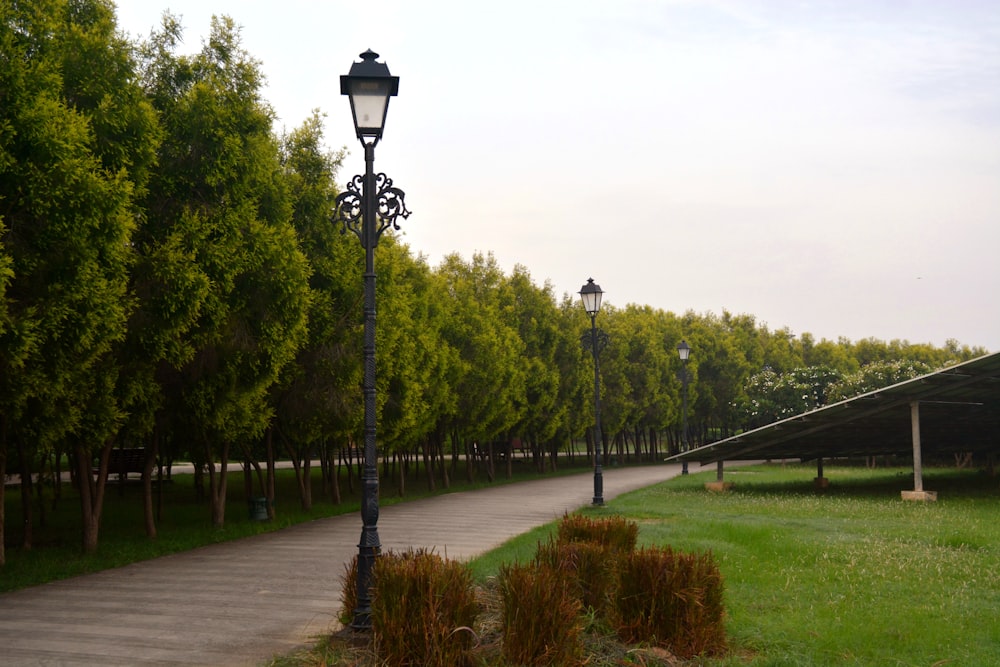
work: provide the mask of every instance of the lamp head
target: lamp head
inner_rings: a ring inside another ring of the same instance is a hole
[[[366,138],[377,141],[382,137],[390,96],[397,96],[399,78],[390,75],[387,65],[377,62],[378,54],[369,49],[360,55],[361,61],[352,64],[349,74],[341,76],[341,95],[349,95],[357,137],[364,143]]]
[[[585,311],[592,317],[596,316],[600,309],[603,292],[599,285],[595,284],[592,278],[589,278],[587,282],[581,289],[579,293],[581,297]]]

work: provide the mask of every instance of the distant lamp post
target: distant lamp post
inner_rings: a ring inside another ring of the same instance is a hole
[[[364,296],[364,369],[363,386],[364,408],[364,454],[361,514],[363,525],[359,546],[357,577],[357,604],[351,625],[356,630],[371,629],[371,577],[374,563],[381,549],[377,526],[379,511],[376,436],[376,369],[375,360],[376,338],[376,276],[374,268],[374,252],[381,234],[388,228],[399,229],[396,218],[409,216],[402,191],[392,186],[392,181],[384,173],[374,174],[374,148],[382,136],[390,96],[397,96],[399,78],[390,75],[386,65],[376,61],[378,54],[368,50],[360,55],[362,61],[353,63],[348,75],[341,76],[341,94],[349,96],[356,133],[364,148],[366,168],[364,176],[354,176],[343,193],[337,197],[335,222],[343,223],[342,232],[350,231],[358,237],[365,251]]]
[[[596,328],[596,316],[600,309],[603,292],[591,277],[579,292],[585,310],[591,319],[591,329],[589,333],[589,341],[586,333],[583,338],[585,342],[589,342],[594,361],[594,392],[595,414],[595,453],[593,506],[603,506],[602,442],[600,388],[599,353],[607,343],[607,335]]]
[[[686,368],[691,349],[687,342],[682,340],[677,349],[682,365],[681,377],[682,381],[682,423],[681,446],[682,452],[687,452],[689,445],[687,419],[687,408],[688,376]],[[682,475],[688,475],[688,463],[685,459],[682,463]]]

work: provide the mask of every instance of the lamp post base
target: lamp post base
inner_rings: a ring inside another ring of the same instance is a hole
[[[594,482],[594,495],[591,503],[595,506],[604,506],[603,491],[603,476],[599,464],[595,471]]]

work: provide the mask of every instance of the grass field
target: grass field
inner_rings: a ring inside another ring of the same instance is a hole
[[[937,503],[911,503],[900,500],[900,490],[913,489],[909,470],[826,467],[831,487],[822,491],[812,488],[813,467],[769,465],[727,471],[727,478],[737,484],[729,494],[706,493],[703,486],[715,473],[691,475],[619,497],[604,508],[587,508],[586,514],[620,514],[640,524],[640,543],[664,545],[687,551],[712,551],[726,580],[727,629],[734,653],[727,659],[701,662],[705,665],[813,665],[1000,666],[1000,480],[972,471],[926,470],[924,488],[940,492]],[[545,539],[551,525],[520,537],[472,563],[477,577],[490,576],[501,562],[530,558],[538,541]]]

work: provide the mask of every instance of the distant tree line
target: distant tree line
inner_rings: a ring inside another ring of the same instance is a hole
[[[179,56],[180,24],[170,14],[148,38],[136,44],[119,32],[111,0],[11,0],[0,4],[0,475],[21,474],[26,547],[31,543],[33,473],[68,462],[81,495],[83,550],[96,549],[110,456],[115,447],[145,448],[145,530],[155,537],[152,484],[155,465],[181,459],[195,462],[214,525],[223,526],[229,461],[254,468],[266,495],[277,456],[294,460],[304,506],[312,503],[309,469],[315,461],[323,471],[324,493],[339,500],[338,469],[355,465],[362,432],[362,249],[330,221],[343,153],[324,148],[322,118],[317,111],[293,130],[275,134],[273,111],[262,97],[261,64],[243,49],[233,20],[216,17],[200,52]],[[555,296],[551,284],[537,285],[524,266],[504,273],[491,255],[449,256],[434,268],[391,235],[378,247],[378,397],[380,450],[402,492],[403,468],[420,461],[429,485],[449,485],[449,475],[499,474],[494,466],[514,438],[527,445],[539,470],[555,464],[556,453],[584,438],[593,452],[592,359],[579,340],[590,324],[574,295]],[[898,341],[829,341],[769,328],[750,315],[674,313],[632,304],[603,309],[599,322],[611,341],[601,355],[606,456],[654,460],[678,449],[681,399],[677,345],[683,338],[691,344],[689,418],[695,443],[719,438],[833,398],[832,386],[861,388],[866,369],[902,362],[930,369],[984,353],[951,341],[943,348]],[[0,485],[0,535],[5,519]]]

